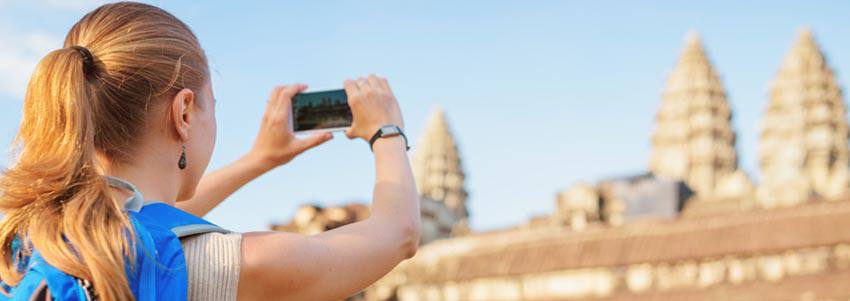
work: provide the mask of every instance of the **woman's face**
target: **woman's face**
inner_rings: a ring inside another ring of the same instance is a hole
[[[183,188],[176,200],[188,200],[194,195],[195,189],[206,169],[210,160],[215,144],[217,127],[215,113],[215,100],[209,80],[199,91],[194,91],[197,100],[195,119],[192,123],[189,133],[189,137],[185,144],[186,150],[187,167],[184,171],[185,175]]]

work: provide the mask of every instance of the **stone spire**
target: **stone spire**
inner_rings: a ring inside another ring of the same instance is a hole
[[[674,69],[670,75],[662,95],[662,101],[657,114],[657,126],[651,142],[652,146],[650,169],[657,176],[681,180],[685,181],[701,198],[710,198],[714,193],[717,183],[725,176],[735,171],[737,164],[735,145],[736,138],[731,126],[731,114],[724,89],[716,72],[707,56],[698,34],[692,31],[688,33],[684,49]]]
[[[467,193],[464,186],[465,182],[465,177],[462,167],[457,145],[446,121],[445,113],[438,107],[432,114],[423,135],[416,144],[412,162],[414,174],[418,191],[423,197],[442,202],[456,214],[458,218],[464,219],[469,216],[466,206]]]
[[[763,184],[758,193],[760,203],[769,206],[786,206],[801,202],[814,195],[829,199],[838,197],[847,192],[848,180],[848,126],[845,115],[846,110],[841,90],[822,52],[808,29],[802,29],[771,85],[768,105],[762,121],[759,149],[759,156]]]

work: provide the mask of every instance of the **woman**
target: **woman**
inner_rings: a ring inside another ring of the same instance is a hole
[[[325,132],[302,140],[295,137],[289,124],[291,97],[307,88],[304,84],[274,87],[254,146],[242,159],[202,178],[213,150],[216,134],[215,104],[205,55],[191,29],[169,13],[149,5],[134,3],[115,3],[102,6],[86,15],[71,28],[62,48],[43,57],[31,79],[25,96],[24,115],[18,135],[19,152],[17,160],[0,180],[0,208],[6,215],[0,230],[0,245],[3,251],[0,272],[3,282],[14,285],[22,276],[9,249],[16,238],[26,238],[45,260],[65,273],[89,282],[100,300],[134,300],[126,272],[133,228],[121,204],[131,193],[111,187],[106,176],[133,182],[146,200],[159,200],[201,217],[244,184],[333,137]],[[417,252],[420,210],[406,152],[406,140],[401,135],[376,139],[372,145],[376,166],[376,181],[370,219],[313,236],[279,232],[261,232],[238,234],[203,233],[182,240],[189,277],[189,300],[339,300],[362,289]],[[373,76],[344,82],[355,121],[345,135],[369,141],[383,125],[403,126],[400,109],[385,79]]]

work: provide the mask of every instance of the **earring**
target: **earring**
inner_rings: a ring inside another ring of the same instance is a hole
[[[180,157],[178,161],[178,166],[181,170],[185,169],[187,165],[187,161],[185,149],[185,145],[183,145]]]

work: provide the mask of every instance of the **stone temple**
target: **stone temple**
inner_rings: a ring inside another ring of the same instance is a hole
[[[759,146],[759,153],[763,182],[758,192],[765,206],[792,206],[810,197],[833,199],[843,197],[848,191],[848,126],[842,92],[822,52],[809,31],[803,30],[783,63],[772,84],[769,103],[764,115]]]
[[[713,196],[719,182],[734,172],[737,167],[737,160],[735,148],[735,135],[731,123],[731,111],[726,99],[726,94],[716,70],[714,69],[698,36],[694,31],[688,35],[685,47],[667,82],[657,116],[657,127],[652,139],[652,153],[650,161],[650,169],[656,176],[683,180],[692,189],[701,195]]]
[[[663,90],[650,143],[652,148],[647,173],[589,183],[577,182],[555,195],[556,211],[512,228],[487,232],[469,231],[466,192],[459,148],[442,110],[435,110],[423,137],[414,146],[413,164],[422,202],[423,244],[417,255],[350,300],[452,301],[471,300],[850,300],[850,196],[848,192],[848,125],[842,92],[826,57],[810,31],[802,29],[772,81],[761,125],[758,149],[761,181],[755,182],[738,167],[735,130],[731,123],[732,114],[718,69],[714,67],[698,34],[690,33]],[[313,233],[365,218],[368,208],[358,205],[335,208],[303,207],[289,225],[275,226],[278,230]]]

